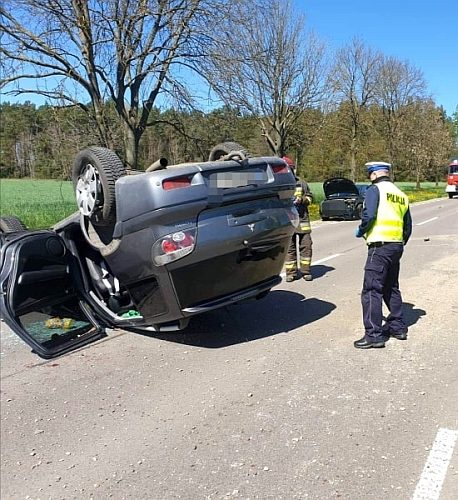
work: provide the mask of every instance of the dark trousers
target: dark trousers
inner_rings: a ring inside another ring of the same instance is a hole
[[[403,317],[401,293],[399,289],[399,278],[400,262],[403,252],[403,244],[389,243],[381,246],[369,247],[368,254],[364,270],[364,278],[361,298],[363,313],[363,322],[365,330],[365,337],[368,342],[378,342],[386,340],[390,333],[403,333],[408,331]],[[390,313],[382,330],[382,301],[385,303]]]
[[[306,274],[310,274],[310,268],[312,256],[312,241],[310,233],[295,233],[293,236],[288,248],[285,264],[286,274],[289,275],[295,275],[298,270],[297,268],[296,245],[296,238],[299,237],[300,269],[301,273]]]

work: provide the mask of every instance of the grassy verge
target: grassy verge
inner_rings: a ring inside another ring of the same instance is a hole
[[[418,189],[412,185],[398,186],[408,195],[410,203],[425,201],[431,199],[446,197],[445,186],[445,182],[443,185],[437,186],[433,185],[428,187],[429,186],[422,187]]]
[[[1,215],[13,215],[18,217],[25,223],[28,228],[35,229],[41,229],[50,227],[58,221],[73,213],[77,210],[71,181],[45,180],[32,180],[2,179],[0,182],[0,211]]]

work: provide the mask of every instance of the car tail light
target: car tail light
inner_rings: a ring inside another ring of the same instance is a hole
[[[275,164],[271,165],[272,171],[273,169],[274,174],[281,174],[290,173],[290,169],[286,163],[285,162],[281,162],[283,163]]]
[[[299,227],[300,219],[297,209],[294,207],[290,207],[292,208],[288,209],[288,216],[291,223],[295,228]]]
[[[162,184],[164,190],[169,190],[183,188],[187,187],[191,185],[191,178],[188,176],[184,176],[180,177],[177,177],[169,179],[165,179]]]
[[[178,231],[165,236],[154,243],[152,250],[152,255],[154,263],[159,266],[165,265],[180,259],[194,251],[196,238],[196,229],[186,229],[188,230]]]

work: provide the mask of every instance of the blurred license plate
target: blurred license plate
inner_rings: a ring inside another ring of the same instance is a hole
[[[231,172],[220,172],[211,177],[211,184],[218,188],[229,188],[245,186],[255,184],[261,184],[267,182],[267,173],[262,170],[257,171]]]

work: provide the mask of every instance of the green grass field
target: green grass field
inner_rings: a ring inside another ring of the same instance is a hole
[[[30,229],[41,229],[50,227],[55,223],[71,214],[77,210],[75,199],[73,192],[72,183],[68,181],[48,180],[36,180],[0,179],[0,209],[1,215],[13,215],[19,217]]]
[[[76,211],[76,205],[71,181],[45,180],[34,180],[0,179],[0,215],[13,215],[19,217],[30,229],[40,229],[47,228]],[[445,196],[445,183],[436,184],[431,182],[423,183],[420,190],[415,189],[414,183],[408,182],[402,182],[397,185],[408,194],[411,202],[421,201]],[[319,220],[319,204],[324,198],[321,182],[313,182],[309,184],[314,196],[314,202],[310,208],[311,220]]]

